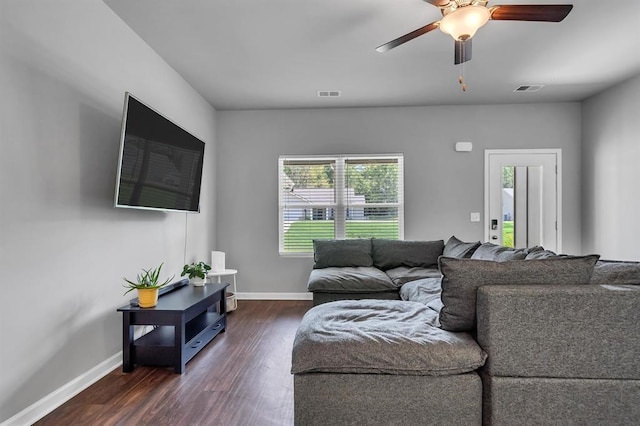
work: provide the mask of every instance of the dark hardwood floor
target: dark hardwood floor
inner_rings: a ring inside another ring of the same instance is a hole
[[[131,373],[124,373],[118,368],[39,421],[37,425],[179,425],[293,425],[293,379],[290,373],[292,343],[297,328],[303,315],[312,305],[312,301],[239,301],[237,310],[229,314],[227,331],[219,335],[193,359],[188,363],[184,375],[174,374],[171,368],[138,367]]]

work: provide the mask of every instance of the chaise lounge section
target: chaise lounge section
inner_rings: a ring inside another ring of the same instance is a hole
[[[317,306],[306,314],[298,331],[293,350],[293,363],[295,402],[295,423],[301,425],[351,424],[424,425],[427,418],[430,424],[452,424],[456,422],[467,425],[480,424],[482,416],[482,382],[476,371],[486,361],[486,354],[469,333],[451,333],[438,328],[438,314],[421,303],[378,300],[353,300],[328,303]]]

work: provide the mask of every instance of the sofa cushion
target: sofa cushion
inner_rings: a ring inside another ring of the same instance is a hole
[[[292,374],[321,372],[410,375],[452,375],[473,371],[483,365],[487,356],[470,334],[449,332],[436,327],[437,313],[420,303],[401,301],[353,300],[333,302],[315,306],[304,315],[294,340],[292,356]]]
[[[476,293],[478,288],[485,285],[568,285],[589,284],[594,266],[599,257],[597,254],[588,256],[569,256],[555,259],[523,260],[516,260],[505,262],[499,262],[471,259],[459,259],[443,257],[439,259],[440,269],[443,275],[441,299],[444,305],[440,312],[440,322],[443,329],[454,331],[470,331],[475,328],[476,320]]]
[[[372,238],[372,254],[374,265],[383,270],[394,268],[401,266],[426,268],[431,267],[436,267],[438,257],[443,254],[444,240],[432,241],[411,241],[382,239]]]
[[[347,239],[343,240],[313,240],[314,252],[314,269],[333,267],[366,267],[374,265],[371,253],[372,248],[371,239]]]
[[[598,285],[526,286],[506,285],[502,286],[484,286],[477,291],[477,341],[489,355],[484,371],[493,376],[547,377],[575,379],[640,379],[640,366],[637,355],[640,351],[640,336],[637,329],[640,318],[640,285]]]
[[[430,268],[425,268],[419,267],[411,268],[406,266],[402,266],[384,271],[391,279],[397,287],[399,287],[409,282],[426,278],[440,278],[441,274],[436,264],[436,267]]]
[[[518,260],[524,260],[529,253],[535,253],[545,250],[539,246],[528,248],[515,249],[490,243],[482,243],[475,251],[471,257],[471,259],[499,261]]]
[[[640,262],[604,260],[600,260],[596,263],[591,280],[592,284],[614,285],[635,284],[640,284]]]
[[[478,247],[481,245],[480,241],[474,242],[464,242],[460,240],[453,235],[447,242],[444,247],[443,252],[443,256],[457,258],[470,258]]]
[[[308,282],[308,290],[312,292],[347,293],[367,293],[386,292],[398,289],[388,276],[380,270],[374,267],[327,267],[329,268],[315,269],[311,271]]]

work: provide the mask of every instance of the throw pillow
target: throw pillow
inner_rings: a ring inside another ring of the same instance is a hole
[[[373,266],[373,260],[371,256],[371,239],[347,239],[345,240],[313,240],[314,252],[314,269],[318,269],[330,267],[348,267]]]
[[[380,269],[385,270],[401,266],[414,267],[424,267],[422,268],[436,267],[438,257],[443,254],[444,240],[434,241],[413,241],[380,239],[374,238],[372,241],[372,254],[374,265]]]
[[[515,249],[490,243],[482,243],[475,251],[471,257],[471,259],[500,261],[517,260],[524,260],[529,253],[536,253],[545,250],[541,247],[537,246],[530,248]]]
[[[554,252],[550,250],[539,250],[537,251],[531,252],[526,255],[525,259],[527,260],[536,259],[557,258],[562,257],[566,257],[566,255],[559,255]]]
[[[460,240],[453,235],[447,242],[443,250],[443,256],[457,258],[470,258],[478,247],[481,245],[480,241],[474,242],[464,242]]]
[[[503,262],[469,259],[459,259],[443,257],[439,258],[439,266],[443,275],[441,299],[444,305],[440,313],[440,324],[443,329],[451,331],[470,331],[475,329],[476,319],[476,293],[478,288],[485,285],[568,285],[589,284],[598,255],[570,256],[554,259],[524,260],[518,260]]]

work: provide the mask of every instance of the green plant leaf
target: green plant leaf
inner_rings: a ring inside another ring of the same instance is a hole
[[[123,278],[126,283],[124,287],[129,288],[125,294],[135,289],[146,288],[159,288],[169,283],[175,277],[172,276],[160,284],[159,279],[163,263],[162,263],[156,268],[142,269],[142,272],[138,273],[136,277],[136,283],[126,278]]]
[[[206,272],[212,268],[204,262],[200,261],[201,262],[193,262],[189,264],[184,265],[183,270],[181,276],[188,275],[189,278],[192,279],[196,277],[203,279],[206,278]]]

